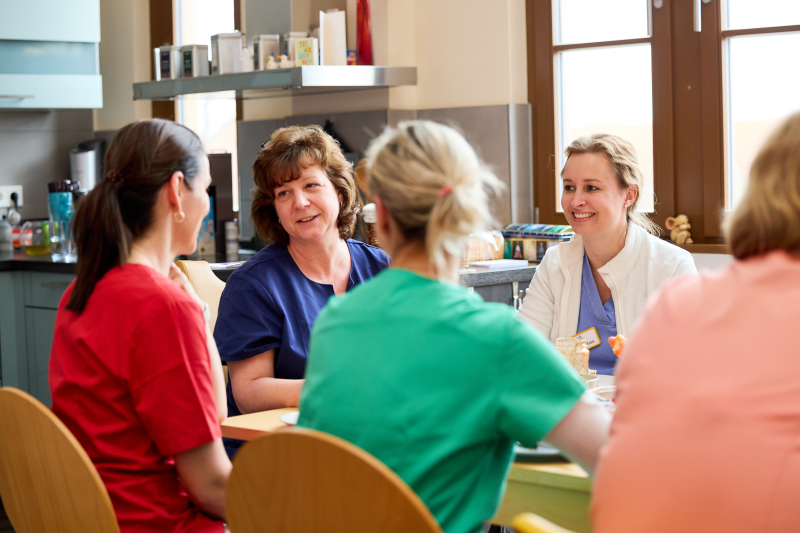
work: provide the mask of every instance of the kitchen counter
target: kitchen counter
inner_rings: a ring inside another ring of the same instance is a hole
[[[67,274],[76,274],[75,263],[53,262],[49,253],[41,255],[28,255],[23,251],[15,250],[12,252],[0,252],[0,272],[7,271],[22,271],[43,272]]]
[[[18,271],[41,272],[76,275],[76,263],[72,262],[54,262],[49,254],[37,255],[29,255],[19,249],[12,252],[0,252],[0,272],[7,271]],[[210,262],[224,263],[226,259],[223,253],[215,257],[201,258]],[[223,270],[219,271],[215,270],[215,272],[224,282],[230,274],[232,270]],[[238,255],[235,261],[245,261],[254,255],[251,253],[243,253]]]
[[[466,273],[460,275],[459,283],[464,286],[469,287],[479,287],[517,282],[530,282],[536,270],[536,266],[530,266],[523,268],[500,270],[491,270],[482,272]]]

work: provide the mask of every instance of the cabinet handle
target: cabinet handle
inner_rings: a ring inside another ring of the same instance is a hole
[[[69,282],[42,282],[40,287],[47,289],[59,289],[66,290],[69,286]]]
[[[0,98],[9,99],[34,99],[36,95],[0,95]]]

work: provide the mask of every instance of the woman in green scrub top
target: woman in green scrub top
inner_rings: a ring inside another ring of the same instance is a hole
[[[475,533],[497,510],[516,440],[529,448],[546,439],[592,472],[608,432],[609,414],[584,396],[584,385],[546,338],[518,319],[510,306],[486,303],[458,283],[458,267],[469,233],[485,230],[491,219],[487,203],[488,192],[499,190],[499,181],[480,161],[465,139],[451,128],[426,121],[412,121],[386,131],[368,150],[369,173],[368,184],[376,205],[378,240],[392,258],[391,267],[344,295],[331,300],[319,316],[312,331],[306,380],[301,397],[299,424],[344,438],[379,458],[409,484],[424,501],[447,533]]]

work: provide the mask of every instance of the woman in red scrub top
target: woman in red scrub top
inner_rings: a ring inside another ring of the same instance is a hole
[[[66,424],[90,456],[108,490],[122,531],[223,532],[224,493],[231,466],[222,445],[220,423],[227,415],[223,376],[219,356],[206,322],[207,308],[172,261],[177,255],[193,253],[202,220],[209,210],[209,164],[198,135],[184,127],[162,119],[130,123],[115,136],[105,156],[106,178],[87,195],[77,209],[73,225],[78,251],[77,278],[62,297],[56,320],[49,375],[54,413]]]

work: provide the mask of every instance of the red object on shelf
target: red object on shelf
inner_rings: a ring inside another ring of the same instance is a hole
[[[357,0],[357,65],[373,65],[373,55],[371,35],[371,20],[369,4],[369,0]]]

